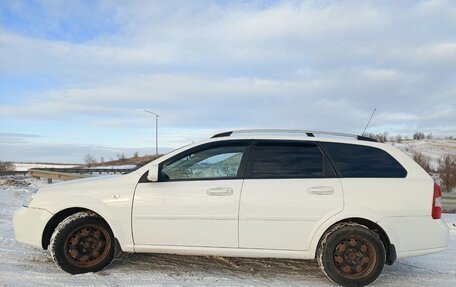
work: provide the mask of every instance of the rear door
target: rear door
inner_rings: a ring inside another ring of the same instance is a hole
[[[299,141],[257,141],[253,145],[245,180],[242,189],[239,220],[239,241],[240,248],[253,248],[291,250],[305,250],[309,248],[312,235],[319,222],[343,210],[343,196],[341,184],[329,162],[315,143]]]

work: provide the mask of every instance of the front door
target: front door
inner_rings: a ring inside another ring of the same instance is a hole
[[[134,197],[133,218],[133,232],[135,245],[197,246],[202,247],[238,247],[238,219],[239,203],[249,143],[245,141],[227,141],[207,144],[181,153],[160,164],[158,182],[146,182],[138,184]]]

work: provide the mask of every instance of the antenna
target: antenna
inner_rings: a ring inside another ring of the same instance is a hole
[[[362,134],[363,137],[370,123],[373,116],[376,111],[376,108],[374,108],[373,112],[370,117],[368,123],[367,123],[365,128],[364,129],[363,133]]]
[[[187,140],[191,141],[191,143],[195,143],[196,142],[192,139],[188,137],[185,136],[181,136]]]

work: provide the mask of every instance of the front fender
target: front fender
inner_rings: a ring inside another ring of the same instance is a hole
[[[126,216],[112,211],[110,206],[105,203],[101,201],[95,201],[88,197],[81,197],[76,200],[70,204],[67,204],[56,206],[49,211],[55,214],[68,209],[83,209],[92,211],[96,213],[106,221],[110,227],[115,237],[124,251],[133,251],[133,242],[131,234],[131,225],[126,219],[121,217]]]
[[[112,177],[77,180],[61,184],[57,184],[38,191],[31,203],[30,207],[45,209],[54,214],[70,208],[80,208],[90,210],[100,215],[108,223],[119,243],[124,251],[133,251],[133,240],[131,230],[131,212],[134,189],[139,179],[139,175],[134,173],[126,175]]]

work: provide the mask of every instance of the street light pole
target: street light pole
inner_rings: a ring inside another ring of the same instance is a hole
[[[147,110],[143,110],[146,112],[154,115],[156,119],[156,156],[158,156],[158,121],[159,115],[153,112]]]

